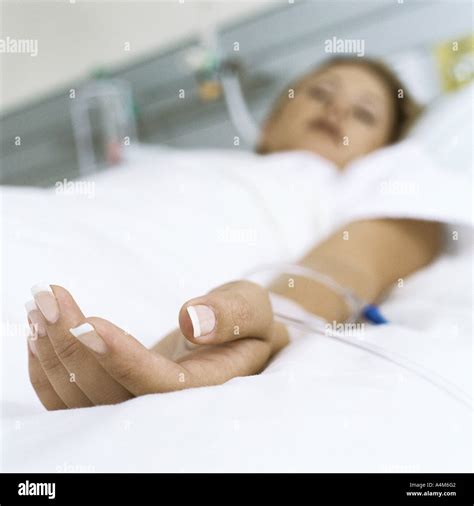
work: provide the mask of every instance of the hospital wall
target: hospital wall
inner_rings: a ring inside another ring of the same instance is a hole
[[[187,37],[207,31],[213,23],[220,26],[265,9],[276,3],[265,1],[243,1],[207,2],[191,0],[146,2],[142,1],[84,2],[73,0],[61,2],[49,1],[5,0],[0,7],[0,25],[1,37],[38,40],[38,54],[33,58],[26,54],[10,54],[0,53],[0,67],[2,71],[0,101],[0,110],[13,107],[28,99],[45,93],[111,65],[125,64],[140,56],[161,50]]]

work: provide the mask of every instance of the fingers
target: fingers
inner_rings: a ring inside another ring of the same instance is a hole
[[[39,360],[36,355],[35,342],[28,338],[28,365],[30,381],[39,399],[46,409],[51,410],[66,409],[67,407],[52,386],[41,365]]]
[[[193,374],[197,386],[221,384],[235,377],[253,375],[262,371],[272,356],[289,343],[289,336],[286,328],[283,324],[276,322],[271,325],[269,332],[269,338],[265,340],[251,337],[244,338],[221,344],[200,347],[180,361],[180,364]]]
[[[246,281],[239,281],[223,285],[203,296],[192,299],[181,307],[179,318],[179,322],[181,330],[187,339],[196,344],[216,344],[235,340],[240,338],[249,337],[268,339],[270,335],[270,330],[273,319],[272,309],[267,290],[254,283]]]
[[[101,365],[114,379],[135,396],[143,395],[152,393],[173,391],[194,386],[194,379],[184,367],[162,356],[147,349],[138,341],[120,328],[105,320],[95,317],[86,318],[84,323],[70,330],[72,334],[91,351]]]
[[[121,385],[104,370],[87,348],[70,333],[69,329],[84,320],[84,315],[69,292],[60,286],[36,285],[32,290],[37,308],[41,313],[44,330],[50,343],[51,347],[42,346],[39,355],[40,362],[52,384],[58,391],[64,391],[63,383],[74,383],[89,401],[79,404],[83,406],[92,405],[113,404],[132,398],[132,394]],[[62,398],[69,405],[69,398]],[[59,367],[58,360],[64,367]]]
[[[240,281],[221,286],[204,296],[190,300],[182,307],[179,317],[183,335],[198,347],[178,364],[160,354],[149,350],[122,329],[103,319],[85,317],[69,292],[58,286],[39,285],[33,289],[35,300],[27,304],[28,316],[36,331],[35,339],[30,342],[29,367],[31,381],[42,403],[49,409],[60,409],[64,407],[80,407],[118,402],[140,395],[222,383],[233,377],[254,374],[260,371],[273,354],[288,343],[288,335],[283,325],[274,322],[271,304],[266,290],[252,282]]]
[[[34,343],[34,347],[41,366],[47,378],[58,395],[69,408],[92,406],[91,401],[71,378],[68,371],[59,359],[47,335],[47,322],[34,301],[29,301],[26,305],[26,309],[28,313],[28,319],[32,326],[34,334],[31,339]]]
[[[272,335],[271,341],[272,349],[272,355],[277,353],[287,345],[288,345],[290,341],[289,337],[289,333],[286,326],[282,323],[278,322],[274,322],[272,326],[271,336]]]
[[[119,382],[136,396],[154,393],[167,392],[188,388],[221,384],[236,376],[244,376],[259,373],[276,350],[275,341],[280,349],[288,342],[288,336],[282,324],[273,324],[269,332],[271,335],[268,341],[256,338],[246,338],[222,344],[200,347],[179,363],[173,362],[162,356],[147,349],[134,338],[108,321],[91,316],[84,324],[70,331],[83,343],[90,348],[104,368]]]
[[[50,311],[55,317],[54,323],[47,323],[47,334],[58,357],[68,371],[70,376],[91,401],[94,405],[111,404],[122,402],[131,398],[132,394],[107,373],[87,348],[70,333],[69,329],[75,327],[86,318],[70,293],[65,289],[59,286],[53,285],[50,293],[41,293],[34,298],[39,306],[39,297],[43,296],[43,308],[45,304],[44,299],[49,297],[48,308],[54,305],[58,308]]]

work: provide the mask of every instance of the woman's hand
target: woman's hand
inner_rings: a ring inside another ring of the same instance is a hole
[[[284,326],[274,321],[271,306],[266,289],[248,281],[237,281],[219,287],[204,296],[192,299],[183,305],[179,314],[179,329],[168,336],[151,349],[147,349],[137,340],[110,322],[96,317],[86,318],[68,291],[59,286],[41,286],[33,289],[35,300],[27,304],[28,317],[33,333],[29,338],[29,372],[31,383],[44,406],[50,410],[118,403],[140,395],[223,383],[236,376],[252,375],[260,372],[271,357],[288,343],[288,335]]]

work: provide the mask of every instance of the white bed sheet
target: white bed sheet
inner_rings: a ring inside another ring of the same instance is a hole
[[[10,188],[2,190],[3,236],[2,427],[4,442],[2,467],[4,471],[81,472],[131,471],[156,472],[204,471],[465,472],[472,470],[472,411],[422,379],[364,352],[310,334],[283,350],[260,376],[233,379],[224,385],[142,397],[119,405],[46,413],[28,383],[25,339],[27,328],[22,305],[29,296],[29,286],[38,281],[62,284],[72,291],[86,314],[97,314],[117,323],[148,345],[176,325],[177,311],[184,300],[241,274],[258,263],[285,260],[297,256],[331,229],[335,204],[330,191],[336,180],[332,167],[317,157],[303,153],[286,153],[262,158],[244,154],[229,156],[219,152],[186,153],[148,148],[137,151],[128,165],[94,177],[95,197],[54,195],[51,191]],[[393,324],[368,329],[363,338],[414,359],[471,392],[472,383],[471,250],[467,245],[457,252],[443,255],[434,264],[406,280],[403,288],[395,289],[382,308]],[[240,210],[234,213],[229,201]]]

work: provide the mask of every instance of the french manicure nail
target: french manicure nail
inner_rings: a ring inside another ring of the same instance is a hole
[[[34,300],[30,300],[24,305],[31,323],[30,329],[35,340],[38,337],[42,337],[46,335],[46,330],[43,319],[41,313]]]
[[[38,307],[45,318],[49,323],[54,324],[59,318],[59,307],[53,292],[50,286],[44,283],[34,285],[31,289],[31,292],[33,296]]]
[[[92,325],[88,323],[84,323],[74,328],[69,329],[72,335],[78,339],[82,343],[87,347],[99,354],[103,354],[107,352],[107,347],[104,341],[97,333]]]
[[[31,336],[27,338],[28,345],[31,352],[35,357],[38,357],[36,342],[35,342],[36,340],[31,337],[33,336]]]
[[[26,301],[25,306],[24,304],[27,314],[35,310],[38,310],[38,308],[35,301],[33,299]]]
[[[214,329],[216,322],[216,318],[213,310],[209,307],[205,305],[197,305],[195,306],[189,306],[186,308],[189,316],[191,320],[193,328],[193,334],[195,338],[207,335]]]

